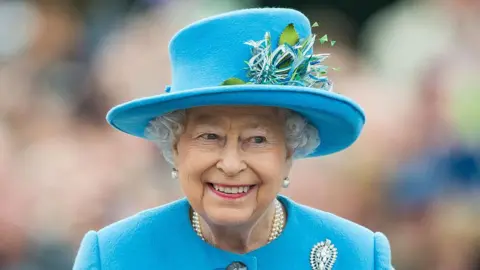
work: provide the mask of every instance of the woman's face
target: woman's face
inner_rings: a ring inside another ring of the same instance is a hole
[[[284,129],[284,117],[277,108],[265,107],[201,107],[188,110],[184,133],[179,138],[174,148],[176,169],[178,169],[181,186],[192,207],[209,222],[218,225],[238,225],[254,222],[265,212],[280,190],[283,179],[287,177],[291,166],[290,151],[287,151]]]

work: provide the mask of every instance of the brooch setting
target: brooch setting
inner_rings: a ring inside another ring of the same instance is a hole
[[[331,270],[336,260],[338,253],[337,248],[333,245],[329,239],[316,244],[311,250],[310,259],[310,263],[312,267],[312,270]]]

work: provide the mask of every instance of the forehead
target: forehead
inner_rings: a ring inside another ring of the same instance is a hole
[[[282,114],[278,108],[271,107],[249,106],[211,106],[207,107],[201,107],[189,109],[187,112],[187,116],[188,122],[198,124],[220,124],[223,122],[239,121],[255,125],[268,125],[277,124],[280,122]]]

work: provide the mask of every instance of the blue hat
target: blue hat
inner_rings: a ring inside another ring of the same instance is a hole
[[[332,91],[332,82],[326,77],[328,67],[323,63],[329,54],[313,54],[313,45],[317,38],[312,32],[312,25],[304,15],[296,10],[276,8],[261,8],[235,11],[202,20],[188,26],[177,33],[170,42],[169,49],[172,72],[172,81],[163,94],[137,99],[117,106],[110,110],[107,116],[108,123],[119,130],[146,139],[145,131],[150,121],[163,114],[177,110],[201,106],[230,105],[270,106],[290,109],[302,115],[314,126],[318,129],[321,143],[308,157],[325,155],[340,151],[348,147],[358,138],[365,121],[363,110],[353,101]]]

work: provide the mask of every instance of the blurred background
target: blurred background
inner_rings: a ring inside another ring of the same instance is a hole
[[[170,169],[154,145],[114,130],[105,123],[105,115],[110,107],[133,98],[162,93],[165,85],[170,83],[170,70],[167,46],[172,35],[187,24],[204,17],[240,8],[270,6],[295,8],[305,12],[311,21],[320,23],[314,30],[320,37],[325,33],[336,45],[319,45],[315,52],[332,52],[329,64],[342,70],[330,73],[337,91],[358,101],[368,116],[364,132],[356,144],[341,153],[321,158],[297,161],[291,176],[292,184],[284,193],[300,202],[344,217],[386,234],[390,238],[395,269],[480,270],[480,99],[480,0],[385,0],[365,1],[343,0],[62,0],[14,1],[0,0],[0,270],[71,269],[78,246],[84,234],[148,208],[158,206],[183,196],[178,184],[170,178]]]

